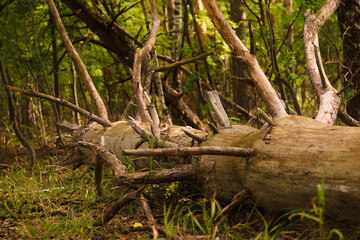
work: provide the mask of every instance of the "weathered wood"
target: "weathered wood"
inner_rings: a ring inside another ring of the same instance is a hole
[[[287,114],[283,105],[275,90],[265,75],[260,66],[255,56],[250,53],[246,46],[242,43],[229,24],[220,10],[215,0],[202,0],[204,6],[209,14],[212,21],[224,40],[235,55],[243,57],[253,81],[260,93],[262,98],[266,104],[268,109],[273,118],[280,117],[285,117]]]
[[[271,118],[264,112],[260,109],[262,108],[257,108],[257,110],[259,113],[270,126],[275,126],[275,124]]]
[[[216,115],[219,120],[220,125],[224,128],[230,128],[231,126],[230,121],[224,109],[220,99],[219,96],[218,92],[215,90],[211,91],[208,91],[208,96],[210,100],[212,106]]]
[[[198,142],[199,143],[206,141],[207,137],[207,135],[205,136],[199,136],[190,131],[189,129],[184,127],[184,128],[181,129],[186,135],[192,138]],[[191,128],[190,126],[189,128]]]
[[[153,239],[158,239],[159,234],[158,229],[158,227],[155,219],[153,215],[149,205],[146,200],[143,193],[141,193],[140,196],[140,201],[143,208],[148,221],[151,228],[153,232]]]
[[[306,61],[306,65],[308,74],[316,91],[318,97],[320,101],[319,108],[315,119],[323,123],[332,124],[335,122],[338,110],[340,106],[340,96],[338,96],[337,91],[331,84],[325,73],[321,58],[318,36],[318,31],[340,4],[340,0],[327,0],[321,9],[314,15],[312,15],[310,9],[307,10],[305,15],[304,32],[304,37]]]
[[[80,146],[93,150],[96,155],[102,160],[106,163],[113,172],[114,176],[117,177],[115,176],[125,175],[126,171],[126,168],[116,156],[115,154],[110,151],[105,147],[98,144],[90,143],[88,142],[78,141],[79,146]],[[98,163],[98,161],[95,162]]]
[[[146,156],[189,156],[210,155],[236,156],[241,157],[252,157],[256,155],[256,153],[253,149],[249,148],[227,147],[223,147],[212,146],[208,147],[184,147],[174,148],[152,149],[147,149],[125,150],[122,151],[123,155]]]
[[[317,185],[325,178],[326,196],[326,213],[337,219],[343,219],[351,223],[360,224],[360,207],[358,203],[360,199],[360,137],[360,128],[352,127],[332,126],[324,124],[312,119],[299,116],[289,116],[279,119],[274,119],[275,124],[269,133],[270,137],[264,142],[264,135],[267,129],[257,130],[248,126],[235,125],[228,129],[222,129],[216,134],[210,135],[207,140],[200,146],[221,146],[230,147],[253,148],[258,154],[249,160],[241,157],[201,155],[196,172],[197,183],[204,193],[211,195],[215,192],[218,199],[224,202],[230,202],[235,195],[245,189],[251,190],[253,200],[258,200],[258,206],[274,211],[286,211],[296,208],[311,207],[312,199],[317,196]],[[123,149],[133,149],[140,138],[125,122],[117,122],[105,130],[100,125],[83,135],[84,140],[89,139],[100,141],[100,136],[104,136],[105,145],[120,157]],[[169,126],[166,138],[183,145],[191,146],[192,139],[186,136],[179,126]],[[198,130],[193,129],[197,135],[206,134]],[[148,145],[144,144],[140,148],[148,148]]]
[[[321,179],[325,179],[326,195],[326,213],[337,219],[342,219],[356,224],[360,224],[360,207],[358,203],[360,199],[360,163],[359,159],[360,129],[352,127],[329,126],[308,118],[297,116],[290,116],[280,119],[275,119],[275,124],[270,133],[271,138],[265,142],[263,138],[265,129],[258,131],[249,128],[241,127],[232,130],[224,129],[220,133],[209,138],[202,146],[209,145],[247,147],[253,147],[258,154],[249,161],[242,158],[231,157],[203,156],[200,161],[204,166],[204,170],[209,168],[205,166],[212,166],[214,171],[197,171],[203,175],[198,175],[199,183],[204,192],[216,192],[218,198],[224,201],[230,201],[234,194],[245,188],[251,190],[254,201],[259,199],[258,206],[274,211],[285,211],[296,208],[310,207],[312,199],[317,195],[317,184],[321,184]]]
[[[178,147],[178,145],[174,143],[168,141],[164,141],[156,137],[152,134],[143,128],[140,124],[133,120],[129,120],[128,123],[142,138],[144,140],[148,142],[152,141],[151,142],[157,147],[166,148],[171,148]]]

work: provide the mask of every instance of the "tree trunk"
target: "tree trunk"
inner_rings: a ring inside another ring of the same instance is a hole
[[[358,24],[360,17],[360,2],[352,0],[342,0],[338,9],[338,17],[340,29],[341,33],[343,37],[343,64],[347,67],[344,70],[344,75],[346,78],[344,85],[345,87],[349,85],[352,87],[355,92],[355,96],[350,99],[347,105],[347,111],[350,116],[360,121],[360,96],[359,92],[360,88],[360,46],[359,42],[360,36],[360,24]]]
[[[251,80],[247,71],[246,63],[243,59],[236,56],[232,56],[232,68],[233,94],[233,98],[235,103],[249,111],[253,105],[254,105],[250,96],[252,95],[251,86],[249,83]],[[235,31],[237,36],[239,37],[242,42],[246,42],[246,29],[247,31],[246,13],[240,9],[241,5],[241,1],[231,0],[230,3],[230,16],[231,20],[240,25]]]
[[[267,129],[258,130],[247,126],[233,126],[227,129],[222,129],[219,134],[212,135],[200,146],[224,146],[252,148],[257,152],[256,156],[250,159],[228,156],[201,156],[197,169],[197,183],[205,194],[211,195],[215,192],[218,199],[224,202],[230,202],[233,196],[244,189],[249,189],[252,193],[253,200],[258,202],[258,206],[273,211],[286,211],[296,208],[310,207],[313,199],[317,194],[317,185],[325,178],[327,214],[337,219],[343,219],[351,223],[360,224],[360,204],[360,165],[359,159],[360,129],[352,127],[329,126],[309,118],[298,116],[289,116],[279,119],[275,119],[275,125],[271,130]],[[134,149],[140,138],[125,122],[117,122],[105,130],[99,124],[83,136],[83,141],[100,142],[100,138],[104,135],[104,145],[121,158],[121,149]],[[169,126],[169,130],[164,134],[175,143],[188,147],[191,143],[191,139],[182,132],[180,126]],[[135,160],[140,167],[149,162],[146,158]],[[191,130],[198,135],[203,136],[207,134],[199,130]],[[267,132],[271,135],[264,140],[264,136]],[[145,143],[140,148],[147,148],[149,144]],[[84,150],[85,153],[90,150]],[[95,154],[86,154],[90,156]]]

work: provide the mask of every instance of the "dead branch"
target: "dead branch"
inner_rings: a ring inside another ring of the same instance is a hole
[[[181,129],[186,135],[192,138],[197,141],[198,141],[199,144],[205,141],[206,141],[207,137],[207,135],[202,137],[188,130],[188,128],[185,128],[185,127]],[[190,127],[189,127],[190,129],[192,128]]]
[[[147,201],[144,196],[143,193],[140,193],[140,201],[143,208],[148,221],[151,228],[153,232],[153,239],[157,239],[159,235],[157,224],[154,218],[151,210],[147,202]]]
[[[136,199],[143,190],[144,186],[133,192],[125,194],[125,195],[118,200],[112,203],[111,204],[111,205],[106,208],[102,216],[99,217],[94,221],[93,226],[96,227],[102,226],[106,224],[108,222],[124,207],[132,201]]]
[[[158,54],[158,58],[164,61],[171,63],[176,63],[176,61],[169,56],[160,54]],[[181,65],[177,67],[180,69],[178,70],[180,70],[187,75],[189,75],[192,73],[183,66]]]
[[[162,114],[165,119],[166,123],[171,124],[172,124],[171,118],[168,111],[167,106],[166,108],[164,93],[161,80],[160,73],[158,72],[154,72],[152,69],[151,72],[153,74],[154,82],[155,83],[159,99],[160,106],[162,113]],[[145,19],[146,28],[150,33],[150,23],[148,14],[144,0],[142,0],[141,3],[142,6]],[[154,46],[150,53],[153,61],[154,68],[160,67],[159,66],[158,54],[156,50],[156,46]]]
[[[320,101],[318,112],[315,119],[323,123],[330,124],[332,125],[336,119],[337,114],[340,106],[340,98],[337,94],[337,90],[332,85],[327,77],[322,64],[318,38],[318,32],[321,26],[323,25],[336,9],[340,3],[340,0],[327,0],[321,9],[315,15],[311,14],[310,9],[306,10],[304,28],[304,37],[306,60],[307,71],[318,96]]]
[[[349,126],[353,126],[360,127],[360,122],[353,118],[344,111],[346,110],[343,110],[340,106],[340,108],[338,112],[338,116],[341,120],[343,122],[347,125]]]
[[[90,95],[94,101],[100,116],[101,117],[108,121],[108,115],[106,107],[93,82],[85,66],[77,52],[74,47],[69,37],[63,24],[59,14],[53,1],[54,0],[46,0],[49,7],[50,12],[57,27],[61,38],[66,48],[69,53],[69,57],[71,58],[74,63],[78,73],[80,77],[85,84],[89,91]]]
[[[216,115],[219,120],[219,124],[220,124],[222,128],[230,128],[231,126],[230,121],[226,113],[219,97],[219,94],[216,89],[212,91],[208,91],[208,96],[210,100],[212,106]]]
[[[174,148],[152,149],[146,149],[122,150],[123,155],[144,156],[188,156],[209,155],[220,155],[229,156],[248,157],[252,157],[256,155],[256,153],[253,149],[249,148],[227,147],[220,147],[213,146],[209,147],[182,147]]]
[[[117,156],[104,146],[97,144],[81,141],[77,143],[82,147],[93,150],[109,167],[112,170],[115,177],[125,175],[126,173],[126,166],[122,164],[122,162],[116,157]]]
[[[259,113],[264,119],[267,123],[269,123],[270,126],[275,126],[275,124],[271,118],[263,111],[259,108],[257,108],[257,109]]]
[[[155,42],[157,33],[160,26],[160,21],[158,18],[158,14],[156,5],[155,0],[149,0],[150,4],[150,10],[152,14],[152,26],[147,43],[138,51],[135,53],[133,69],[133,80],[132,82],[138,110],[138,114],[143,122],[152,122],[148,112],[146,110],[146,104],[143,95],[143,88],[141,84],[141,76],[142,62],[145,57],[150,53],[151,49],[155,46]]]
[[[205,58],[213,54],[213,52],[206,53],[206,52],[197,56],[180,61],[176,62],[173,63],[165,66],[154,68],[155,72],[161,72],[166,71],[179,66],[193,62],[194,62],[200,59]]]
[[[217,5],[215,0],[203,0],[203,3],[209,14],[215,26],[229,47],[235,55],[243,57],[253,81],[260,93],[270,113],[274,117],[283,117],[288,116],[283,105],[275,90],[261,69],[257,61],[255,56],[252,55],[246,47],[240,40],[233,30],[230,25],[225,18]]]
[[[140,135],[142,139],[148,142],[152,141],[154,143],[156,147],[165,148],[174,148],[178,147],[178,145],[174,143],[167,141],[165,141],[155,137],[154,135],[147,131],[139,124],[135,121],[133,120],[129,120],[128,123],[135,131],[136,133]]]
[[[105,127],[109,127],[112,125],[107,120],[101,117],[95,115],[71,103],[64,99],[52,96],[46,94],[33,91],[30,91],[10,86],[6,86],[7,89],[14,92],[18,92],[29,96],[32,96],[48,100],[54,102],[58,103],[71,109],[78,112],[89,119],[98,123]]]
[[[65,120],[60,123],[56,122],[56,125],[63,131],[68,133],[72,133],[81,129],[81,126],[79,125],[68,122]],[[77,113],[79,112],[74,111]]]
[[[207,121],[207,123],[213,132],[213,134],[218,134],[219,132],[219,131],[214,123]]]
[[[155,136],[156,138],[160,137],[161,130],[160,129],[160,120],[154,104],[150,103],[147,107],[147,108],[152,120],[152,122],[151,126],[152,132]]]
[[[250,198],[251,194],[251,193],[249,190],[245,189],[243,190],[234,196],[230,204],[226,206],[226,207],[222,209],[221,213],[220,213],[215,217],[214,222],[223,222],[224,219],[223,218],[227,216],[229,212],[249,198]]]
[[[148,172],[141,172],[129,173],[125,176],[120,176],[115,178],[116,182],[120,185],[124,185],[143,184],[156,184],[160,183],[169,182],[181,181],[192,180],[196,175],[195,167],[191,164],[187,164],[180,167],[170,169],[156,170]]]
[[[17,137],[21,143],[27,150],[29,154],[29,161],[31,167],[35,164],[36,158],[34,149],[24,137],[18,125],[17,112],[14,105],[14,97],[7,85],[9,82],[5,73],[5,69],[4,64],[2,60],[1,53],[0,55],[0,75],[3,83],[6,89],[8,103],[9,111],[9,116],[13,126],[12,126],[14,130]]]

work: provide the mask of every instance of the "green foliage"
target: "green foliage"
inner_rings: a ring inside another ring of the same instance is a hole
[[[186,77],[185,82],[184,90],[184,94],[188,94],[187,93],[192,91],[195,90],[196,86],[196,82],[197,82],[199,78],[199,74],[195,72],[192,73],[192,74]]]

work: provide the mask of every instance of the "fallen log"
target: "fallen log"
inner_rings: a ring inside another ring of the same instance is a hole
[[[257,155],[250,158],[227,156],[205,155],[199,157],[199,163],[194,165],[196,174],[197,183],[204,193],[211,195],[215,193],[219,201],[228,202],[238,193],[245,189],[251,190],[253,201],[258,201],[258,206],[273,211],[287,211],[291,209],[310,207],[313,198],[317,196],[317,186],[324,178],[326,190],[326,213],[336,219],[342,219],[355,224],[360,224],[360,168],[360,147],[360,128],[337,126],[329,126],[309,118],[289,115],[283,118],[274,118],[275,126],[258,130],[248,126],[237,125],[227,129],[220,129],[218,134],[210,135],[200,146],[219,146],[247,148],[255,149]],[[98,125],[83,136],[83,141],[92,142],[100,141],[102,135],[104,139],[104,145],[116,154],[118,158],[124,158],[121,154],[123,149],[134,149],[136,144],[141,138],[124,122],[118,122],[106,129]],[[192,139],[183,133],[180,126],[169,126],[168,132],[164,133],[166,139],[182,146],[190,146]],[[199,136],[208,134],[197,130],[191,130]],[[144,143],[140,148],[148,148],[148,143]],[[267,139],[263,140],[266,133]]]

